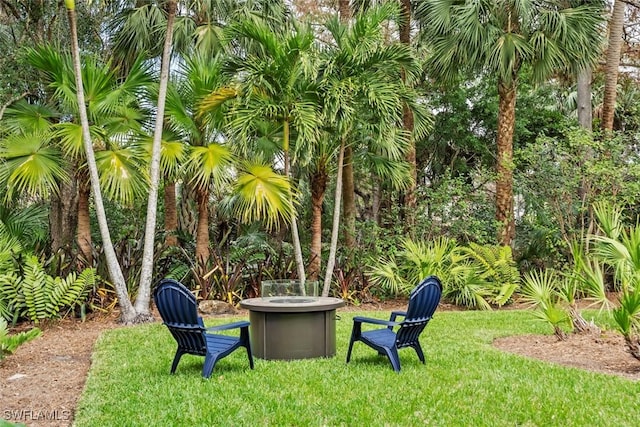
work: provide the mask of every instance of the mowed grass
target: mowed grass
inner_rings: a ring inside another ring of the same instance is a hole
[[[85,390],[78,406],[74,426],[480,426],[637,426],[640,407],[640,383],[617,377],[568,368],[501,352],[490,345],[499,336],[550,333],[550,327],[534,319],[529,311],[471,312],[438,312],[420,339],[428,362],[423,366],[411,348],[400,351],[402,372],[395,373],[386,359],[361,343],[355,343],[351,364],[344,364],[353,315],[385,318],[388,312],[339,312],[337,323],[337,354],[335,358],[291,361],[267,361],[256,359],[255,370],[251,371],[243,348],[218,362],[209,381],[201,378],[202,357],[184,356],[174,376],[169,371],[176,346],[167,329],[159,323],[107,331],[98,340]],[[207,321],[208,326],[231,321],[227,318]]]

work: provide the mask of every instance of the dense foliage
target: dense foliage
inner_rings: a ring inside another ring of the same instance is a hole
[[[109,8],[79,3],[76,12],[89,128],[111,238],[129,298],[137,295],[141,286],[146,198],[156,184],[160,193],[153,259],[153,283],[166,275],[181,280],[203,297],[231,301],[259,294],[262,279],[328,277],[329,291],[354,303],[406,294],[422,275],[441,274],[448,302],[484,309],[510,302],[523,274],[531,291],[536,268],[572,269],[576,264],[591,265],[593,255],[585,249],[586,262],[578,261],[574,245],[589,234],[598,235],[593,203],[620,206],[622,224],[638,216],[638,92],[632,76],[622,77],[614,132],[596,133],[577,125],[576,67],[585,67],[605,34],[603,5],[544,2],[544,20],[529,9],[511,13],[495,5],[477,11],[471,1],[457,6],[429,0],[414,11],[419,30],[412,45],[400,40],[403,15],[396,2],[375,5],[360,1],[349,20],[305,11],[300,1],[259,0],[246,2],[179,2],[175,24],[160,155],[160,181],[154,182],[151,172],[152,142],[160,95],[160,58],[171,2],[109,3]],[[0,83],[0,188],[4,189],[0,218],[11,256],[25,260],[20,269],[2,259],[0,313],[8,319],[42,319],[86,307],[113,307],[115,291],[107,264],[109,248],[97,226],[98,211],[82,144],[82,128],[64,10],[50,1],[36,4],[8,1],[0,5],[0,47],[5,53]],[[604,75],[594,69],[592,105],[597,126]],[[504,229],[513,210],[514,240],[505,246]],[[495,195],[513,184],[512,209]],[[619,286],[604,275],[607,289]],[[553,31],[560,22],[572,31]],[[504,50],[490,50],[501,39]],[[483,49],[465,56],[473,46]],[[37,290],[48,299],[31,296]]]

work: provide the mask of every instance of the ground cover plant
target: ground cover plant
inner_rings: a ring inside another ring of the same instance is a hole
[[[237,352],[219,362],[210,380],[201,379],[202,358],[185,356],[175,375],[168,374],[175,345],[167,330],[158,323],[108,331],[98,341],[85,391],[78,407],[75,420],[76,426],[111,425],[489,425],[635,425],[633,410],[640,396],[640,384],[626,379],[564,367],[505,353],[490,346],[494,338],[512,335],[552,333],[552,329],[525,311],[502,311],[498,312],[438,312],[421,337],[428,363],[423,366],[409,349],[401,351],[402,371],[394,374],[387,361],[365,346],[355,345],[351,364],[345,364],[344,359],[353,315],[384,317],[384,312],[353,313],[340,311],[337,323],[337,354],[335,358],[285,362],[256,360],[256,370],[247,369],[245,355]],[[223,319],[206,322],[211,325],[228,321]]]

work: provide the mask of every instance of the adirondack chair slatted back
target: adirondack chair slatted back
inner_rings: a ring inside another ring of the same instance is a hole
[[[413,346],[418,340],[419,336],[431,319],[440,301],[442,291],[442,287],[438,278],[434,276],[430,276],[424,280],[411,292],[406,315],[397,332],[396,339],[396,344],[397,348]]]
[[[176,281],[171,279],[164,279],[156,289],[154,293],[154,299],[159,312],[165,324],[177,342],[179,347],[185,352],[196,355],[206,355],[205,330],[202,319],[198,316],[196,300],[195,296],[183,285]]]

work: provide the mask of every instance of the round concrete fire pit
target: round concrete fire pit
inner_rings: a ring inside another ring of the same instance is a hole
[[[250,335],[253,354],[257,357],[268,360],[287,360],[334,356],[336,352],[336,309],[345,305],[344,301],[337,298],[305,296],[275,296],[241,300],[240,307],[250,310]]]

